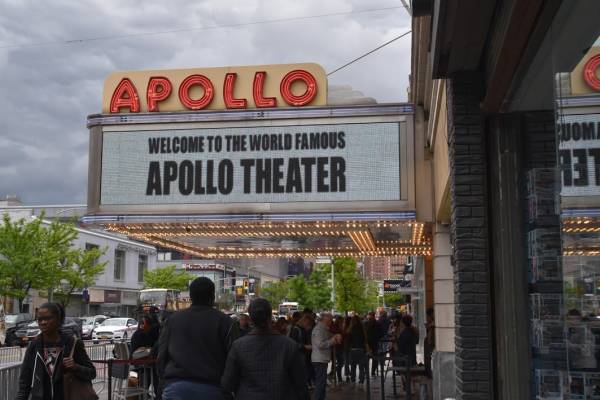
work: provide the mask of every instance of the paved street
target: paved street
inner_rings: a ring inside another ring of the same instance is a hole
[[[356,386],[348,383],[344,383],[336,387],[328,386],[327,400],[368,400],[366,386]],[[404,392],[402,392],[400,383],[398,380],[398,394],[394,396],[393,391],[391,378],[386,381],[385,390],[385,395],[384,399],[406,399]],[[381,400],[381,392],[378,378],[372,383],[370,400]],[[412,399],[415,400],[419,399],[419,388],[417,383],[413,389],[413,394]],[[105,390],[100,393],[100,400],[107,400],[108,396],[106,390]],[[431,389],[430,381],[418,381],[427,383],[429,392]],[[431,400],[432,396],[431,393],[429,393],[427,398]]]

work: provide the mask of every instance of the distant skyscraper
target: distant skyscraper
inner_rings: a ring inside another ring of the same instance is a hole
[[[364,257],[364,275],[367,280],[380,280],[401,278],[406,264],[408,260],[408,256],[396,256],[392,257]]]

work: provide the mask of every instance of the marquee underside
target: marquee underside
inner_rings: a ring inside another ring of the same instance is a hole
[[[331,256],[349,256],[353,257],[372,256],[431,255],[431,240],[429,230],[425,223],[416,221],[413,213],[366,214],[318,216],[295,215],[277,216],[230,216],[219,218],[214,216],[160,217],[129,216],[109,217],[86,217],[87,223],[99,223],[106,229],[159,247],[171,249],[202,258],[279,258]]]

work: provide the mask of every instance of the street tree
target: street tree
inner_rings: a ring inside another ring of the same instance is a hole
[[[60,285],[54,291],[54,295],[59,303],[61,303],[65,309],[70,302],[73,293],[93,285],[98,277],[105,269],[107,262],[98,262],[99,258],[106,253],[106,249],[93,248],[89,249],[75,248],[70,251],[60,264]]]
[[[321,267],[317,266],[310,275],[307,282],[308,294],[308,302],[307,306],[316,311],[319,310],[328,310],[332,309],[330,275],[330,267]]]
[[[145,271],[144,276],[144,288],[148,289],[151,288],[162,288],[182,291],[187,289],[190,281],[196,277],[182,270],[176,270],[176,265],[172,265],[152,270]]]
[[[308,285],[306,279],[303,275],[299,275],[288,279],[287,281],[288,291],[288,296],[289,300],[299,303],[299,308],[304,308],[309,307],[310,299],[309,301]]]
[[[288,296],[289,290],[288,285],[286,281],[280,281],[276,282],[269,282],[262,286],[261,291],[261,296],[270,302],[273,308],[277,308]]]
[[[305,308],[309,308],[315,311],[322,310],[326,310],[331,308],[331,289],[328,272],[322,268],[316,267],[307,280],[303,275],[299,275],[289,279],[288,278],[289,298],[292,301],[298,302],[301,309]]]
[[[6,213],[0,226],[0,295],[17,299],[19,304],[19,310],[23,312],[23,303],[30,289],[51,289],[61,278],[60,264],[68,257],[72,241],[77,237],[77,232],[73,226],[55,221],[44,227],[43,217],[30,220],[20,219],[13,222]]]
[[[370,311],[374,311],[379,305],[379,294],[378,283],[374,281],[367,281],[365,288],[365,301],[364,308],[359,311],[363,313]]]
[[[384,299],[385,305],[393,309],[397,308],[399,306],[405,302],[405,298],[403,294],[401,293],[384,293]]]
[[[336,298],[336,309],[345,313],[352,311],[363,312],[367,310],[369,305],[367,298],[367,288],[366,281],[358,274],[356,266],[356,260],[350,257],[340,257],[334,259]]]

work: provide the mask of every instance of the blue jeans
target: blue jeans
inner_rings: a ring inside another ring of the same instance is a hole
[[[327,376],[327,371],[328,363],[312,362],[315,373],[315,383],[314,400],[325,400],[326,396]]]
[[[223,389],[219,387],[211,385],[186,381],[177,381],[167,385],[163,390],[162,399],[165,400],[195,400],[199,399],[206,400],[225,400]]]

